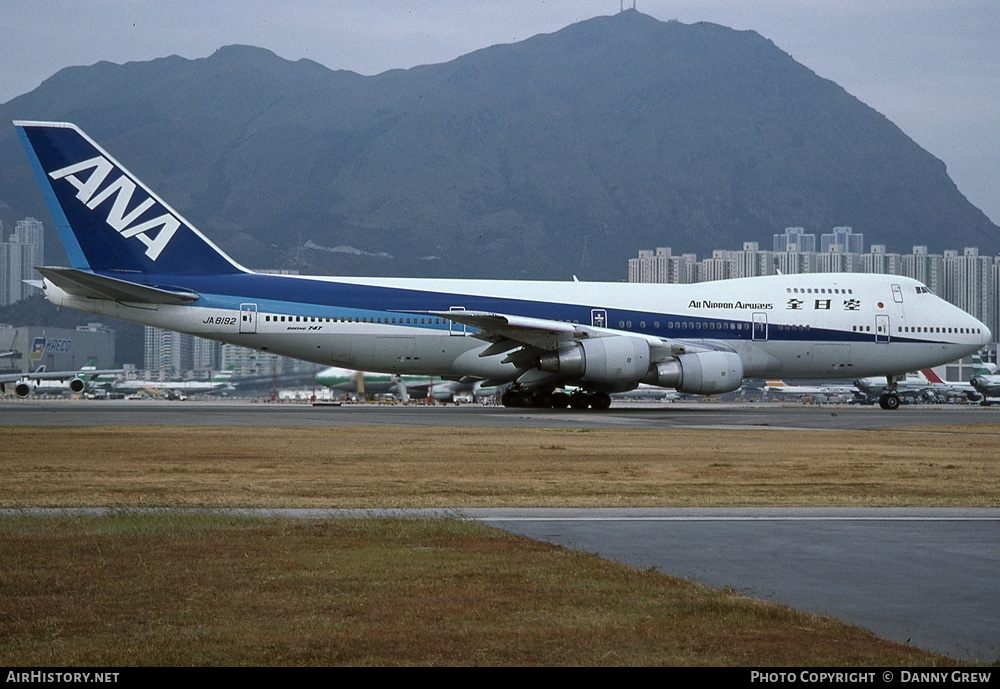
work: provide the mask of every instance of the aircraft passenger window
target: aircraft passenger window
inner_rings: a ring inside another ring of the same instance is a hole
[[[645,321],[640,321],[640,328],[645,328],[646,326]]]

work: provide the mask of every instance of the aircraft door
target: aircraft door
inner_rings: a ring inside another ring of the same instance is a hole
[[[767,314],[763,312],[754,312],[752,318],[753,318],[752,331],[752,340],[757,341],[766,341],[768,334]]]
[[[895,303],[903,303],[903,297],[901,288],[899,284],[892,284],[891,287],[893,298]]]
[[[607,313],[606,309],[591,309],[591,318],[592,320],[591,325],[594,327],[608,327]]]
[[[875,343],[886,343],[890,341],[889,316],[884,314],[879,314],[875,316]]]
[[[257,332],[257,305],[254,303],[242,303],[240,306],[240,321],[239,332],[242,333],[252,334]]]
[[[464,336],[466,333],[466,325],[455,321],[450,321],[449,330],[449,334],[453,336]],[[465,311],[466,309],[460,306],[452,306],[448,311]]]

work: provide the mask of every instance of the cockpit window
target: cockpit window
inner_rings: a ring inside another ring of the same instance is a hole
[[[918,285],[916,288],[916,294],[933,294],[933,292],[923,285]]]

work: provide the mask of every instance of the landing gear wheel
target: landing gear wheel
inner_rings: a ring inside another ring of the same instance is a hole
[[[878,404],[881,408],[887,410],[894,410],[898,409],[901,403],[899,395],[893,391],[889,393],[886,393],[880,396]]]
[[[571,399],[569,394],[562,392],[557,392],[552,395],[553,399],[552,408],[564,409],[570,405]]]
[[[585,393],[579,392],[574,392],[569,397],[569,406],[577,410],[582,410],[587,409],[590,405],[589,397]]]
[[[540,392],[535,398],[535,406],[542,408],[552,408],[554,405],[554,398],[553,393],[547,392]]]
[[[602,392],[592,393],[590,397],[590,405],[593,410],[605,410],[611,407],[611,398],[609,394]]]
[[[505,407],[520,407],[520,397],[518,393],[507,389],[501,396],[501,404]]]

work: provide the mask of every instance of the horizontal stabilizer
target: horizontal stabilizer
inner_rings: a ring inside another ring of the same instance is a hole
[[[200,298],[198,294],[183,290],[171,290],[157,287],[153,287],[72,268],[54,267],[40,267],[35,268],[50,282],[71,295],[84,298],[101,299],[131,303],[180,305],[194,302]]]

